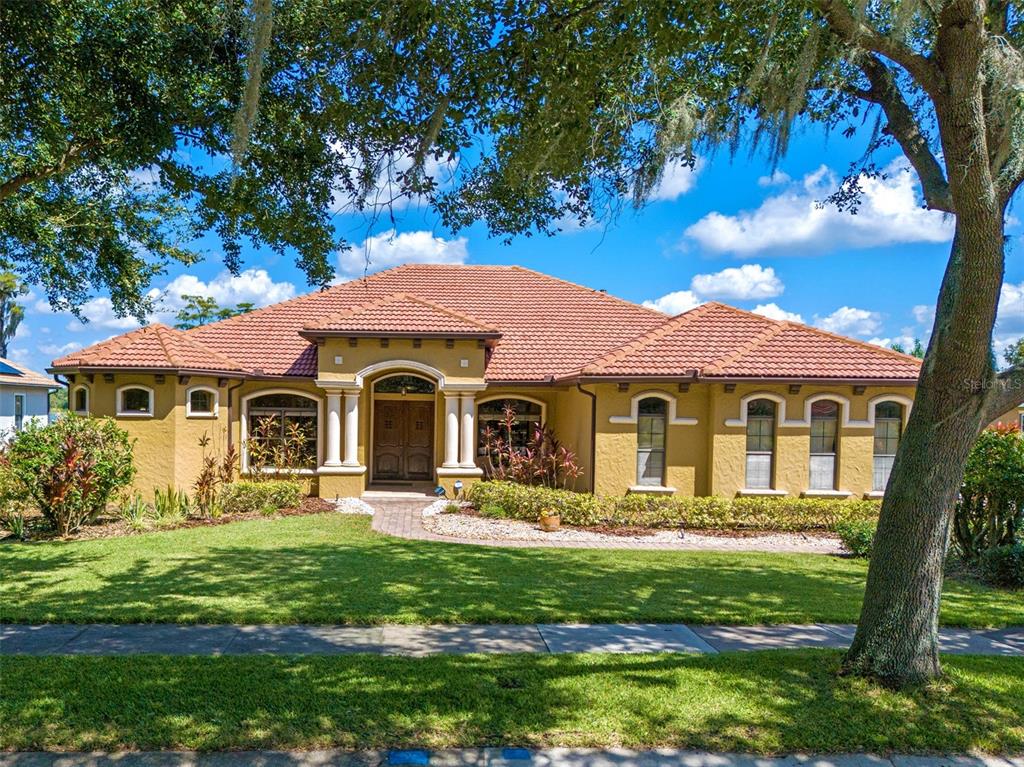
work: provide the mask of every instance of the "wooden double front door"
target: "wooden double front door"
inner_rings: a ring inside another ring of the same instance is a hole
[[[373,480],[430,480],[433,476],[433,438],[434,400],[381,400],[374,401],[373,464]]]

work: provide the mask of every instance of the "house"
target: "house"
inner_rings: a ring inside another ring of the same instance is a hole
[[[246,446],[254,435],[262,447],[280,445],[291,431],[308,451],[302,473],[321,497],[357,496],[371,485],[395,483],[467,484],[483,476],[482,432],[500,419],[504,402],[515,403],[518,440],[543,421],[576,453],[583,470],[577,488],[610,494],[643,493],[857,497],[880,496],[913,400],[920,361],[903,354],[794,323],[773,320],[719,303],[707,303],[673,318],[608,294],[515,266],[405,265],[185,332],[154,324],[54,360],[51,371],[67,379],[72,410],[114,417],[135,438],[139,489],[193,485],[204,453],[239,447],[242,472],[258,470]]]
[[[18,431],[22,430],[26,424],[34,421],[42,425],[49,421],[49,392],[59,387],[53,379],[25,368],[5,358],[0,358],[0,436],[5,438]]]

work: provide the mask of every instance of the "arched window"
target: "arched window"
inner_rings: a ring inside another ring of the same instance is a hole
[[[873,457],[873,490],[877,492],[883,492],[887,484],[901,435],[903,422],[903,407],[900,403],[889,401],[875,404],[875,415]]]
[[[72,394],[71,407],[74,413],[84,415],[89,414],[89,392],[86,386],[78,386],[73,389]]]
[[[649,397],[638,402],[637,427],[637,485],[664,486],[667,403],[663,398]]]
[[[477,408],[477,442],[478,456],[487,455],[487,433],[495,434],[503,440],[510,440],[512,449],[522,451],[527,447],[542,419],[542,406],[538,403],[527,400],[512,398],[502,398],[480,403]]]
[[[834,490],[836,485],[836,461],[838,434],[838,420],[839,406],[837,402],[829,400],[821,400],[811,404],[810,441],[810,478],[809,489],[814,490]]]
[[[772,485],[775,438],[776,404],[769,399],[757,399],[749,402],[747,406],[746,458],[745,487],[752,489],[771,489]]]
[[[212,387],[199,386],[188,389],[186,403],[186,416],[194,418],[209,418],[216,417],[218,412],[219,398],[218,391]]]
[[[117,416],[144,417],[153,415],[153,393],[150,388],[136,385],[122,386],[116,392]]]
[[[395,394],[435,394],[435,386],[433,382],[419,376],[407,374],[400,374],[386,377],[377,381],[374,385],[374,393]]]
[[[273,393],[250,398],[247,403],[247,441],[251,441],[266,459],[258,462],[269,467],[280,467],[276,458],[287,450],[299,449],[299,468],[310,469],[317,466],[318,409],[316,400],[302,395],[290,393]],[[249,456],[249,465],[255,463],[255,456]]]

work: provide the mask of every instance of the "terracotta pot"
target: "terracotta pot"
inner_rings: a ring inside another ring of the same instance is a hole
[[[560,515],[556,513],[541,513],[539,520],[539,525],[542,531],[551,532],[558,530],[560,527]]]

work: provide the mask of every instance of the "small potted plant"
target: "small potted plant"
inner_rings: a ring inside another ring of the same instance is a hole
[[[561,521],[560,514],[556,511],[549,508],[545,508],[540,512],[539,519],[539,525],[541,529],[546,532],[552,532],[559,529]]]

